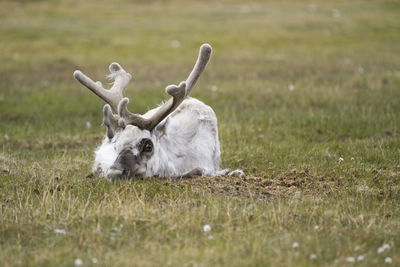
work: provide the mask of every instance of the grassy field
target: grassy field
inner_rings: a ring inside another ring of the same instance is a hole
[[[241,1],[104,1],[69,1],[65,0],[37,1],[0,1],[0,266],[71,266],[75,265],[124,266],[312,266],[351,265],[376,266],[388,264],[400,266],[400,3],[396,1],[248,1],[246,5]],[[189,180],[149,179],[111,184],[90,174],[94,148],[100,143],[105,130],[101,124],[103,103],[73,79],[72,72],[79,68],[91,77],[103,81],[109,64],[116,60],[134,77],[126,96],[134,99],[131,110],[145,112],[165,99],[164,86],[183,80],[191,69],[201,44],[209,42],[215,48],[212,60],[192,95],[212,106],[219,120],[223,168],[243,168],[246,177],[197,178]],[[209,225],[212,230],[204,232],[204,225]]]

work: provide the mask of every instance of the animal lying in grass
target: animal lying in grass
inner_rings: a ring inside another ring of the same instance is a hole
[[[212,49],[210,45],[204,43],[200,49],[199,56],[192,71],[186,80],[177,85],[170,85],[166,87],[166,91],[172,98],[158,107],[153,109],[142,115],[131,113],[127,108],[129,98],[123,98],[123,93],[131,79],[131,75],[124,70],[118,63],[113,63],[108,67],[111,73],[109,77],[114,80],[112,88],[108,90],[104,89],[100,82],[95,82],[78,70],[74,72],[75,79],[85,86],[107,103],[103,109],[103,122],[107,128],[106,135],[102,143],[95,152],[95,161],[92,170],[112,181],[125,178],[158,176],[163,177],[181,177],[199,175],[214,175],[218,172],[220,163],[220,147],[218,137],[217,118],[212,108],[200,101],[189,96],[198,79],[204,70],[211,56]]]

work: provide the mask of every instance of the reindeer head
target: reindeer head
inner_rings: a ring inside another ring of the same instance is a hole
[[[107,151],[106,159],[108,167],[105,175],[112,180],[116,178],[134,176],[141,176],[145,175],[147,168],[151,167],[146,163],[159,151],[157,145],[157,138],[162,130],[163,126],[162,121],[176,109],[190,93],[198,79],[204,70],[211,56],[211,46],[207,44],[203,44],[200,49],[199,56],[193,69],[186,81],[182,81],[179,85],[170,85],[166,87],[166,92],[172,97],[161,106],[143,115],[132,113],[126,108],[129,102],[129,98],[124,98],[123,94],[131,79],[131,75],[124,70],[118,63],[114,63],[110,64],[109,69],[111,74],[107,77],[115,81],[110,89],[105,89],[99,81],[95,82],[77,69],[74,73],[74,78],[107,103],[103,109],[103,122],[107,129],[106,134],[106,140],[102,146],[105,146]]]

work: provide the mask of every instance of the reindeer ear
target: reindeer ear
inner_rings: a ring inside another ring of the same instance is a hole
[[[167,118],[156,126],[152,131],[152,133],[153,133],[158,137],[162,137],[160,136],[166,135],[166,126],[167,126],[169,121],[169,117],[167,117]]]

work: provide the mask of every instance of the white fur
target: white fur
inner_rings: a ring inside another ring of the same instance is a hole
[[[147,163],[147,167],[145,171],[145,177],[157,176],[166,177],[179,177],[197,168],[203,169],[203,175],[213,176],[217,174],[219,170],[220,160],[220,147],[218,137],[217,119],[213,110],[208,106],[196,99],[192,98],[188,98],[183,101],[179,107],[166,118],[151,133],[147,130],[142,130],[135,126],[129,125],[123,130],[117,132],[111,140],[105,137],[102,143],[95,152],[95,161],[93,166],[93,170],[98,172],[105,177],[109,169],[113,164],[121,150],[129,146],[134,146],[137,142],[143,138],[147,138],[151,139],[154,145],[154,153]],[[154,114],[159,108],[155,108],[142,115],[147,118]],[[134,154],[139,152],[133,151]]]

